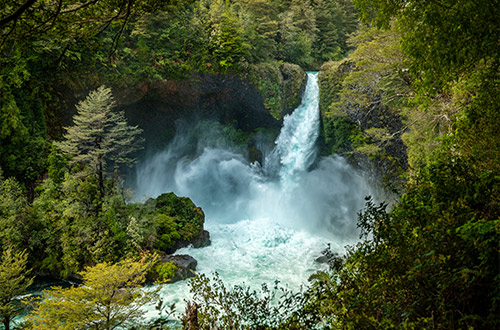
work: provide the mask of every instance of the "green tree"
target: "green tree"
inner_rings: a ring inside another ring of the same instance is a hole
[[[280,52],[283,59],[288,62],[296,63],[303,66],[307,66],[312,61],[311,52],[312,41],[315,39],[316,29],[315,14],[309,1],[294,1],[290,4],[290,8],[282,14],[282,18],[280,24]]]
[[[254,329],[297,329],[283,324],[295,312],[302,302],[302,295],[293,293],[286,288],[281,286],[277,282],[271,287],[263,284],[260,290],[254,290],[243,285],[238,285],[231,288],[227,287],[216,272],[212,280],[203,274],[190,279],[190,290],[193,294],[193,304],[189,304],[182,318],[183,323],[188,329],[229,329],[233,330]],[[197,317],[193,318],[193,311],[189,311],[194,307]],[[192,328],[187,327],[190,323]]]
[[[82,286],[65,288],[55,287],[49,290],[44,290],[42,298],[39,302],[31,300],[30,304],[36,303],[36,308],[26,317],[32,329],[40,330],[67,329],[91,329],[108,330],[137,325],[145,313],[143,306],[153,302],[157,297],[157,290],[143,290],[140,285],[145,281],[146,273],[155,262],[155,257],[151,258],[146,257],[139,261],[135,261],[131,259],[126,259],[115,264],[101,263],[87,269],[81,273],[83,280]]]
[[[350,35],[358,29],[358,15],[351,0],[338,0],[334,1],[326,0],[315,0],[314,10],[316,18],[317,33],[313,45],[313,53],[315,60],[319,63],[330,60],[338,60],[346,54],[351,48],[347,41]]]
[[[75,274],[86,266],[105,261],[117,260],[124,255],[126,235],[125,229],[128,221],[127,209],[123,192],[116,183],[106,179],[106,195],[104,199],[100,200],[98,181],[93,175],[82,175],[80,171],[76,173],[66,172],[62,182],[58,184],[49,178],[37,189],[39,193],[30,210],[39,225],[36,235],[37,251],[37,266],[55,275],[66,278]]]
[[[0,315],[5,330],[9,330],[12,319],[21,313],[24,309],[20,302],[15,299],[18,295],[25,293],[27,289],[33,282],[33,278],[28,276],[30,271],[27,267],[28,256],[26,251],[16,253],[10,248],[3,251],[0,262]]]
[[[79,163],[84,166],[89,166],[98,182],[101,202],[105,194],[104,180],[107,169],[118,170],[119,166],[133,164],[136,160],[129,155],[139,149],[139,145],[142,140],[139,136],[142,130],[136,126],[128,126],[123,111],[114,111],[115,103],[110,89],[102,86],[96,90],[90,93],[86,99],[77,105],[77,114],[73,117],[74,125],[67,128],[66,140],[58,144],[61,150],[72,155],[71,164]]]
[[[277,46],[279,27],[279,10],[280,1],[274,0],[270,1],[262,0],[238,0],[241,10],[240,12],[243,17],[244,25],[248,42],[253,46],[252,55],[254,62],[265,61],[275,57]]]
[[[26,232],[28,223],[26,208],[28,204],[26,197],[19,183],[13,178],[3,179],[1,173],[0,169],[0,251],[9,249],[20,250],[25,242],[25,238],[28,236]]]

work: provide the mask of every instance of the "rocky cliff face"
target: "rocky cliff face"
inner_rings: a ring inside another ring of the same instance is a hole
[[[144,135],[149,143],[156,144],[169,140],[175,132],[175,122],[180,118],[195,122],[202,119],[234,124],[235,128],[248,132],[252,132],[258,128],[273,128],[278,129],[281,125],[281,120],[286,113],[300,104],[301,96],[304,90],[306,78],[304,71],[296,65],[288,64],[276,66],[277,70],[260,75],[253,71],[251,75],[245,76],[202,75],[196,74],[187,79],[179,80],[157,80],[143,83],[128,90],[113,90],[116,99],[125,110],[127,117],[131,124],[138,125],[144,129]],[[279,97],[279,103],[270,107],[268,101],[271,96]]]
[[[346,78],[357,70],[355,62],[346,60],[341,62],[333,62],[325,64],[319,74],[320,88],[320,106],[322,125],[321,138],[323,154],[340,154],[347,157],[352,162],[365,170],[372,171],[375,175],[384,179],[388,188],[397,188],[400,183],[399,175],[408,168],[406,147],[401,138],[404,129],[399,110],[388,107],[383,101],[384,94],[374,89],[346,83]],[[358,102],[342,96],[347,87],[350,93],[363,95],[363,102]]]
[[[238,75],[214,75],[193,73],[189,78],[180,80],[152,79],[132,86],[126,83],[121,84],[127,88],[116,88],[102,77],[91,75],[85,80],[80,80],[77,84],[61,86],[57,109],[53,110],[56,116],[50,120],[58,123],[53,129],[52,136],[60,136],[63,132],[62,127],[70,125],[72,117],[76,111],[75,104],[86,97],[89,91],[103,84],[110,86],[118,106],[124,109],[129,123],[142,127],[148,144],[153,146],[164,144],[175,135],[176,121],[181,118],[193,123],[199,120],[213,120],[225,124],[231,123],[235,128],[248,132],[252,132],[259,128],[279,129],[284,116],[300,104],[306,81],[306,74],[300,67],[293,64],[272,62],[251,66],[246,73]]]
[[[274,118],[281,121],[285,115],[289,113],[299,105],[306,85],[307,76],[303,69],[299,66],[294,64],[286,63],[279,64],[275,62],[267,62],[253,65],[249,69],[248,78],[258,91],[262,95],[265,107]]]

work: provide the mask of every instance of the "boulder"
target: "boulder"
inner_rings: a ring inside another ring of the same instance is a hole
[[[211,243],[210,239],[210,235],[208,231],[204,230],[203,230],[201,234],[194,238],[191,242],[194,248],[199,248],[209,246]]]
[[[197,261],[192,257],[188,255],[167,255],[161,258],[160,263],[174,263],[177,267],[174,275],[168,283],[173,283],[182,280],[195,276],[195,270],[197,265]]]

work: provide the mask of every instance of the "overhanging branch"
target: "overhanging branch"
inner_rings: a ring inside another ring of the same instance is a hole
[[[38,0],[28,0],[12,14],[0,20],[0,27],[5,25],[13,21],[15,21],[29,8]]]

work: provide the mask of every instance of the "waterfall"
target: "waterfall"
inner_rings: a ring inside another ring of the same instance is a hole
[[[317,77],[317,73],[308,73],[308,78],[306,87],[301,105],[290,115],[286,116],[284,120],[284,124],[276,143],[276,151],[280,157],[280,176],[282,184],[297,180],[301,174],[308,170],[316,158],[317,152],[316,143],[319,133],[319,124],[320,120],[319,113],[319,90]]]
[[[248,162],[238,149],[226,141],[220,131],[212,131],[206,127],[183,129],[164,150],[142,161],[137,167],[135,189],[138,200],[156,196],[163,192],[174,191],[177,195],[190,197],[206,213],[206,227],[211,234],[212,246],[200,249],[186,248],[177,252],[190,254],[198,260],[198,271],[209,274],[217,271],[228,284],[245,283],[256,287],[265,282],[270,283],[277,279],[291,287],[297,287],[305,282],[310,274],[320,267],[314,261],[327,244],[341,253],[344,245],[357,237],[356,214],[364,206],[364,196],[370,194],[370,189],[363,177],[349,166],[342,157],[334,156],[318,159],[316,145],[319,132],[319,91],[316,73],[308,73],[308,80],[301,105],[290,115],[285,118],[282,130],[276,140],[274,149],[264,158],[263,165]],[[188,296],[185,282],[165,286],[162,292],[167,300],[180,302]]]

